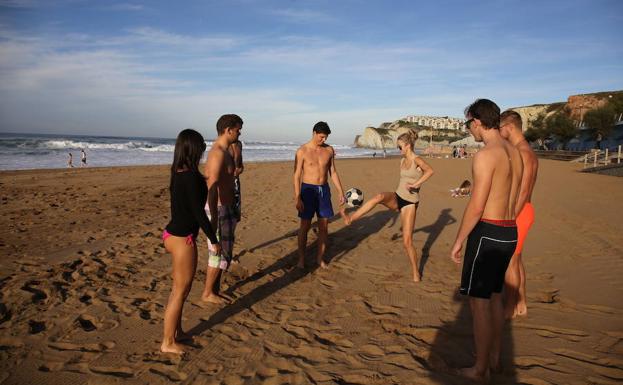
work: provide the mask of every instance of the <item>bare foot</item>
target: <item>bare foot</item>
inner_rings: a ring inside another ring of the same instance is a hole
[[[297,268],[302,269],[306,268],[305,267],[304,259],[300,259],[297,264]]]
[[[322,258],[321,257],[318,261],[318,263],[319,267],[323,269],[327,269],[328,267],[328,266]]]
[[[518,302],[518,303],[515,310],[516,315],[521,316],[526,316],[527,314],[527,306],[525,302]]]
[[[508,319],[513,319],[516,317],[517,313],[517,309],[516,307],[506,306],[504,312],[505,319],[510,320]]]
[[[201,300],[205,302],[217,304],[222,304],[226,301],[222,297],[218,295],[213,293],[209,293],[208,295],[204,294],[202,295]]]
[[[345,208],[346,207],[342,207],[339,209],[339,213],[343,220],[346,225],[350,225],[352,222],[352,221],[349,215],[346,213]]]
[[[184,352],[181,346],[175,343],[170,344],[162,342],[161,347],[160,346],[160,351],[164,353],[170,353],[182,355]]]
[[[414,273],[413,280],[415,282],[420,282],[421,280],[421,275],[420,277],[419,273],[415,274]]]
[[[458,371],[459,375],[466,378],[479,383],[488,383],[489,381],[489,373],[487,372],[484,374],[479,374],[474,366],[469,368],[463,368]]]

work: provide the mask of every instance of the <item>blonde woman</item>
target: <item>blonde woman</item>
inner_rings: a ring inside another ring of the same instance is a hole
[[[413,280],[418,283],[421,279],[418,263],[418,257],[412,241],[419,198],[419,190],[423,183],[433,175],[433,169],[421,158],[414,151],[414,144],[418,136],[414,130],[400,135],[397,140],[397,146],[403,156],[400,163],[400,180],[396,191],[379,193],[365,203],[351,215],[346,214],[345,210],[341,208],[340,212],[346,224],[349,225],[366,214],[379,204],[383,205],[392,210],[400,213],[402,226],[403,246],[411,262],[412,268]]]

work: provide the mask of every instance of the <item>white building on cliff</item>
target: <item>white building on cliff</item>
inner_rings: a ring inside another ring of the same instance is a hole
[[[449,117],[447,116],[444,117],[430,116],[410,115],[401,119],[412,123],[416,123],[422,126],[435,128],[436,129],[453,129],[458,130],[465,131],[464,125],[465,119]]]

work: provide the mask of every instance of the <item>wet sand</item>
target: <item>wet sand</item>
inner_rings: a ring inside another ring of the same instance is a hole
[[[403,251],[398,214],[378,208],[348,228],[336,218],[330,225],[329,270],[318,270],[313,266],[315,234],[311,232],[306,271],[291,270],[296,261],[296,232],[298,225],[292,194],[292,163],[249,163],[242,177],[243,219],[237,230],[236,251],[242,261],[227,272],[223,286],[234,302],[225,306],[205,305],[200,300],[207,258],[204,234],[199,237],[200,265],[184,314],[184,326],[194,337],[184,358],[159,353],[164,305],[171,289],[170,262],[159,237],[169,217],[168,176],[167,166],[0,172],[2,231],[0,242],[0,384],[162,384],[174,381],[191,384],[462,384],[451,369],[472,364],[471,318],[465,299],[456,295],[461,271],[448,257],[467,199],[450,197],[449,191],[470,176],[470,159],[431,159],[436,173],[422,189],[414,236],[423,271],[423,283],[410,283],[409,262]],[[524,257],[528,278],[528,316],[510,322],[504,332],[503,373],[493,376],[493,384],[615,384],[623,380],[623,240],[621,233],[623,185],[620,178],[576,172],[579,164],[542,160],[533,200],[537,219],[526,242]],[[341,160],[336,163],[345,188],[359,187],[368,198],[379,191],[393,191],[398,180],[398,158]]]

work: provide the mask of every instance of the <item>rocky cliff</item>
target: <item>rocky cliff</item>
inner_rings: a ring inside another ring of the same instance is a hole
[[[355,147],[373,148],[371,149],[395,148],[397,144],[397,138],[401,135],[411,130],[415,130],[420,138],[416,141],[415,146],[420,148],[428,146],[431,132],[429,128],[423,128],[411,123],[400,120],[394,122],[381,124],[379,128],[373,127],[366,127],[362,135],[356,135],[354,143]],[[456,133],[456,137],[452,136],[449,140],[439,141],[434,142],[446,144],[450,141],[461,138],[464,136],[459,130],[444,130]],[[440,130],[433,130],[433,138],[439,134]]]
[[[614,91],[610,92],[604,92],[589,94],[582,94],[569,96],[566,102],[560,102],[548,104],[543,104],[521,107],[511,108],[521,115],[523,122],[523,131],[527,130],[531,121],[535,119],[539,114],[544,113],[546,117],[563,110],[567,111],[573,120],[578,122],[583,120],[585,113],[592,109],[601,107],[607,103],[609,98],[613,95],[623,93],[623,91]]]

